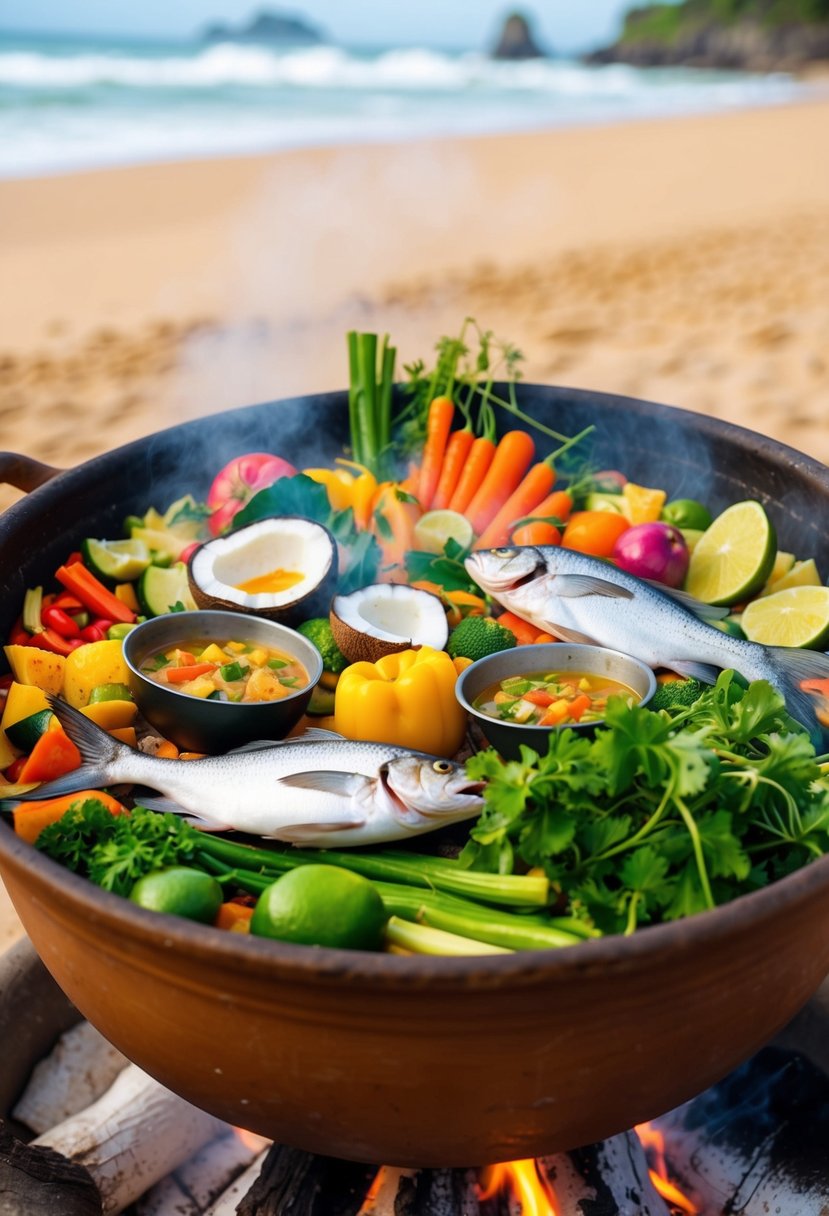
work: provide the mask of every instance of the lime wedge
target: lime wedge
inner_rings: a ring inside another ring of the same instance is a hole
[[[768,645],[821,649],[829,642],[829,586],[796,586],[758,599],[748,604],[742,616],[742,626],[748,640]]]
[[[794,587],[801,586],[821,586],[822,582],[814,558],[801,561],[796,561],[788,572],[776,579],[771,579],[760,594],[764,596]]]
[[[718,516],[697,543],[691,556],[685,590],[704,603],[727,605],[746,599],[764,585],[773,567],[776,551],[776,539],[773,527],[761,504],[752,499],[733,504]]]
[[[102,578],[114,581],[131,581],[139,577],[149,565],[151,556],[148,546],[141,539],[132,539],[113,541],[85,539],[81,546],[85,563],[91,572]]]
[[[413,536],[415,548],[429,553],[442,554],[448,540],[454,540],[464,549],[470,547],[474,539],[474,533],[470,522],[460,513],[445,508],[426,512],[415,525]]]

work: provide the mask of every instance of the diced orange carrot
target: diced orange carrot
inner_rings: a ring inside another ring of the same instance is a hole
[[[498,622],[514,634],[519,645],[532,644],[540,631],[535,626],[510,612],[505,612],[497,618]]]
[[[179,759],[179,749],[170,741],[164,740],[159,747],[155,754],[157,758]]]
[[[559,640],[550,633],[540,632],[534,639],[533,644],[555,643]]]
[[[170,683],[183,683],[202,675],[214,671],[217,665],[212,663],[194,663],[194,664],[165,668],[164,673],[166,681]]]
[[[590,697],[585,694],[583,694],[573,699],[569,707],[569,716],[575,721],[579,721],[585,712],[590,706]]]
[[[62,729],[50,729],[40,736],[19,775],[19,782],[44,782],[53,780],[80,767],[82,759],[79,751]]]
[[[541,689],[534,689],[522,694],[522,699],[528,701],[537,706],[545,708],[551,705],[554,699],[550,694]]]
[[[44,828],[59,820],[72,805],[91,799],[99,800],[113,815],[128,814],[127,809],[110,795],[103,791],[90,789],[80,791],[61,797],[21,804],[14,809],[14,827],[17,834],[29,843],[34,844]]]
[[[226,902],[221,905],[213,923],[215,927],[232,932],[249,932],[249,928],[254,909],[248,906],[234,902]]]
[[[453,664],[459,676],[468,667],[472,664],[473,660],[463,656],[458,656],[453,659]]]
[[[546,714],[541,720],[539,725],[544,726],[549,726],[558,725],[563,722],[569,717],[570,711],[570,703],[563,698],[552,703],[547,710]]]

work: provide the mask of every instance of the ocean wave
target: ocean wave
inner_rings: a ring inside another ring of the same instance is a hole
[[[491,92],[605,99],[632,97],[658,89],[665,94],[685,89],[728,89],[749,97],[769,93],[769,82],[760,78],[743,78],[736,83],[678,71],[647,73],[622,65],[589,68],[571,61],[541,60],[498,62],[476,52],[455,56],[419,48],[389,51],[372,57],[356,55],[333,45],[279,52],[265,48],[223,43],[189,54],[145,55],[110,52],[50,54],[31,50],[0,51],[0,87],[47,94],[107,86],[138,90],[215,90],[226,86],[253,89],[289,88],[324,91],[444,93]]]

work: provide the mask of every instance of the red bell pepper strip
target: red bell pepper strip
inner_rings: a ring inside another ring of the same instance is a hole
[[[550,694],[540,689],[530,691],[521,695],[523,699],[540,707],[545,708],[552,704],[554,699]]]
[[[57,580],[69,591],[78,598],[83,605],[97,617],[104,618],[122,623],[134,623],[136,614],[103,585],[97,578],[79,562],[68,566],[61,566],[56,573]]]
[[[46,629],[51,629],[60,636],[66,639],[76,638],[80,636],[80,630],[74,619],[62,609],[52,605],[43,608],[41,612],[41,621]]]
[[[10,630],[9,642],[13,645],[28,645],[33,637],[22,627],[22,617],[18,617]]]
[[[179,667],[168,667],[164,673],[168,682],[173,683],[184,683],[201,675],[215,670],[217,665],[212,663],[204,663],[200,664],[196,663]]]
[[[52,596],[44,596],[43,606],[53,606],[61,609],[71,616],[75,615],[83,610],[83,606],[79,600],[74,596],[65,591],[63,591]]]
[[[19,779],[21,783],[50,781],[80,767],[82,759],[78,749],[61,728],[47,730],[38,740],[20,772]]]
[[[5,770],[5,777],[10,784],[17,784],[20,778],[20,774],[28,760],[27,756],[21,756],[14,760]]]
[[[39,633],[28,639],[27,644],[33,647],[51,652],[66,657],[83,644],[83,639],[79,637],[73,638],[64,638],[54,630],[50,628],[45,628]]]

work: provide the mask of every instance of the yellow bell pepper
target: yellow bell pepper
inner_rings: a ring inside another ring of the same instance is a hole
[[[425,646],[416,650],[408,650],[385,656],[375,663],[357,662],[344,669],[337,686],[335,700],[335,730],[352,739],[383,742],[450,758],[462,746],[467,716],[455,697],[456,668],[448,654]]]
[[[338,457],[337,463],[358,471],[358,476],[344,468],[334,470],[322,468],[308,468],[303,470],[304,474],[326,488],[331,508],[336,511],[352,508],[354,512],[354,521],[358,529],[365,530],[370,525],[372,504],[378,484],[374,475],[362,465]]]
[[[353,487],[355,479],[352,474],[344,470],[336,470],[321,468],[305,468],[302,473],[325,487],[332,510],[339,511],[351,507],[352,503]]]

